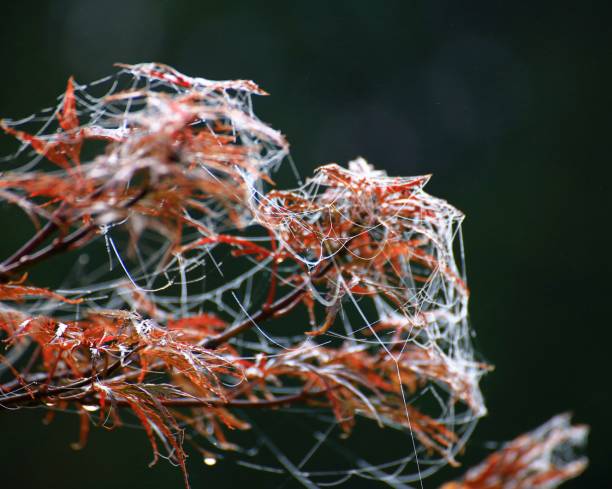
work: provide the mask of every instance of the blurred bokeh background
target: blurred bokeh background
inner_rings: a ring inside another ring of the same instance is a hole
[[[609,150],[610,55],[609,12],[593,3],[553,2],[416,2],[410,1],[292,2],[81,0],[52,0],[45,2],[6,2],[0,12],[0,116],[23,117],[55,102],[70,74],[85,83],[113,72],[113,62],[163,61],[190,75],[213,79],[250,78],[273,95],[255,100],[257,115],[287,135],[300,173],[308,176],[314,167],[327,162],[345,163],[359,154],[393,175],[434,174],[427,190],[452,202],[467,214],[464,230],[476,347],[497,368],[482,381],[490,414],[480,422],[464,460],[467,465],[481,459],[496,442],[510,439],[564,410],[574,411],[575,420],[593,427],[587,451],[592,464],[582,478],[566,484],[567,489],[612,487],[610,261]],[[73,452],[68,445],[79,435],[76,417],[61,417],[49,426],[41,426],[42,412],[0,412],[0,486],[8,488],[181,488],[181,472],[164,462],[148,470],[149,447],[143,434],[135,431],[94,432],[85,451]],[[277,487],[286,480],[223,463],[210,469],[196,459],[189,463],[193,487]],[[4,214],[0,232],[0,253],[5,257],[27,233]],[[439,481],[462,473],[461,468],[424,481],[424,488],[436,488]],[[47,270],[49,282],[61,277],[61,267]],[[1,137],[0,151],[9,152],[8,138]]]

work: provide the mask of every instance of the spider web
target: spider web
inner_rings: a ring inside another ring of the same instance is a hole
[[[468,318],[468,301],[461,227],[464,215],[446,202],[423,191],[429,177],[394,178],[357,158],[345,169],[333,164],[319,169],[312,178],[296,177],[297,187],[290,191],[275,190],[270,179],[281,164],[291,164],[287,144],[281,134],[258,120],[253,111],[252,96],[264,93],[249,81],[218,82],[185,76],[163,65],[124,66],[117,74],[88,84],[73,84],[80,134],[106,141],[161,133],[173,138],[172,122],[182,123],[179,97],[198,97],[198,114],[191,124],[209,128],[217,136],[221,127],[234,138],[244,164],[234,165],[222,155],[198,155],[189,166],[223,188],[200,201],[201,212],[186,212],[183,217],[193,225],[180,237],[180,249],[165,229],[129,212],[121,213],[112,208],[97,210],[100,237],[81,251],[58,293],[85,300],[78,306],[47,300],[29,301],[21,307],[29,313],[75,320],[82,318],[85,310],[128,310],[154,325],[212,311],[231,326],[247,320],[265,301],[271,276],[286,291],[296,287],[294,275],[341,264],[353,272],[335,274],[323,284],[312,281],[307,286],[316,316],[330,318],[330,327],[306,340],[303,333],[310,320],[302,310],[272,325],[254,323],[250,332],[230,340],[240,355],[230,361],[252,361],[255,376],[263,353],[268,364],[279,360],[306,368],[313,363],[323,365],[330,349],[367,353],[395,365],[403,406],[401,420],[363,411],[351,437],[343,437],[339,421],[327,410],[306,406],[283,407],[266,414],[240,413],[252,426],[248,432],[238,433],[231,451],[224,451],[215,436],[209,436],[208,460],[233,460],[243,466],[271,473],[288,473],[305,488],[348,484],[356,477],[399,488],[410,487],[455,459],[473,431],[477,419],[487,413],[477,384],[485,369],[475,360]],[[94,145],[82,169],[111,184],[129,184],[145,168],[151,179],[159,178],[154,161],[135,160],[124,146],[100,157]],[[11,130],[28,132],[48,144],[61,140],[69,144],[76,131],[59,133],[58,118],[66,99],[64,94],[55,105],[24,119],[2,121]],[[268,248],[277,247],[293,258],[279,263],[270,257],[235,256],[217,241],[190,247],[205,236],[233,233]],[[430,449],[414,432],[412,414],[415,407],[457,435],[441,453]],[[23,176],[41,170],[57,174],[67,171],[51,168],[26,140],[4,163]],[[412,391],[406,387],[404,357],[410,352],[410,371],[427,380]],[[359,252],[365,239],[386,243],[384,250],[369,255]],[[279,396],[297,392],[299,387],[285,383],[269,390]],[[183,425],[188,441],[201,438],[188,423]],[[19,204],[21,196],[3,193],[0,198]],[[380,266],[372,266],[383,252],[392,256]],[[405,255],[404,243],[411,243],[415,251]],[[236,196],[230,209],[223,200]],[[287,429],[301,434],[299,438],[287,435]],[[351,224],[339,230],[338,222]],[[304,235],[314,238],[305,245]],[[331,365],[327,374],[336,375]]]

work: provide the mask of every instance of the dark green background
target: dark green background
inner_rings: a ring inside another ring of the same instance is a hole
[[[255,100],[258,116],[286,134],[302,175],[308,175],[319,163],[344,162],[360,154],[393,175],[434,174],[428,191],[453,203],[467,214],[464,232],[472,297],[470,310],[479,352],[497,368],[482,383],[490,413],[479,425],[466,460],[480,460],[488,442],[510,439],[564,410],[573,410],[576,420],[592,425],[588,452],[592,465],[581,479],[566,484],[566,488],[611,488],[611,394],[609,193],[610,14],[594,2],[582,2],[580,7],[558,2],[464,2],[360,1],[346,2],[128,1],[5,2],[0,11],[0,115],[21,117],[53,103],[71,73],[84,83],[113,72],[112,62],[163,61],[189,74],[215,79],[252,78],[273,95]],[[148,470],[149,450],[143,434],[129,429],[114,433],[94,432],[86,451],[72,452],[68,445],[77,438],[77,418],[61,418],[49,427],[41,426],[41,411],[23,413],[0,412],[0,487],[37,488],[182,487],[180,472],[164,463]],[[275,487],[283,481],[234,466],[219,465],[210,470],[194,459],[190,464],[193,487]],[[5,257],[29,231],[5,213],[0,215],[0,251]],[[61,266],[47,269],[49,282],[62,275]],[[1,138],[0,149],[9,152],[8,138]],[[433,479],[425,481],[425,488],[437,487]]]

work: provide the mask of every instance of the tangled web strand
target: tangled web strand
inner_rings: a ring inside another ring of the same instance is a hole
[[[81,417],[80,447],[84,446],[89,425],[121,425],[131,416],[147,434],[156,460],[161,455],[182,468],[188,485],[184,444],[190,444],[209,466],[224,458],[271,473],[288,472],[305,487],[337,485],[357,476],[397,487],[420,480],[456,459],[479,418],[487,412],[477,383],[488,367],[475,360],[467,314],[468,298],[460,229],[463,213],[422,190],[430,177],[390,177],[358,157],[345,168],[335,164],[323,166],[294,190],[278,190],[271,176],[289,154],[285,138],[254,116],[251,98],[265,93],[251,81],[214,81],[189,77],[161,64],[121,65],[118,74],[84,86],[71,79],[57,106],[22,120],[2,120],[2,128],[22,143],[0,179],[0,199],[24,210],[36,228],[32,239],[0,264],[0,326],[5,332],[10,364],[28,363],[28,369],[3,386],[0,405],[9,408],[38,403],[47,409],[75,410]],[[54,291],[28,284],[24,271],[40,261],[70,250],[79,255],[61,287]],[[299,441],[281,435],[287,427],[303,434]],[[97,259],[103,249],[109,262]]]

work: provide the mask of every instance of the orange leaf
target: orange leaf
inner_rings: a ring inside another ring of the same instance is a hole
[[[76,103],[74,95],[74,81],[73,77],[69,78],[64,98],[61,112],[57,115],[60,126],[67,132],[78,128],[79,122],[76,110]]]
[[[82,302],[82,299],[69,299],[48,289],[28,286],[0,284],[0,300],[18,300],[28,296],[40,296],[52,298],[69,304],[78,304]]]
[[[0,127],[7,133],[14,136],[21,141],[27,143],[39,154],[44,156],[52,162],[66,168],[70,166],[66,156],[67,152],[67,145],[63,143],[47,141],[22,131],[16,130],[8,126],[2,122],[0,122]]]

